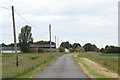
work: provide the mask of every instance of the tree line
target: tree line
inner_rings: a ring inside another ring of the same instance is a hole
[[[79,43],[70,44],[69,41],[65,41],[67,42],[62,42],[59,48],[58,48],[60,52],[65,52],[65,48],[69,50],[69,52],[80,52],[89,51],[93,51],[105,53],[120,53],[120,47],[110,46],[106,45],[105,48],[100,48],[102,49],[96,48],[98,47],[94,44],[88,43],[83,46],[79,45],[81,44]],[[44,45],[48,44],[49,46],[50,42],[51,41],[42,41],[33,42],[33,39],[31,31],[31,26],[25,25],[27,26],[25,26],[21,28],[21,32],[20,32],[18,37],[19,43],[17,43],[17,46],[20,47],[21,51],[24,53],[28,52],[29,47],[30,49],[30,44],[39,44]],[[14,47],[14,44],[12,43],[7,45],[4,43],[0,44],[3,46],[1,47]],[[54,45],[56,44],[53,42],[51,42],[53,46]]]
[[[112,46],[110,46],[106,45],[105,48],[100,48],[102,49],[98,48],[95,44],[88,43],[83,46],[79,45],[81,44],[79,43],[70,44],[69,41],[65,41],[67,42],[62,42],[59,49],[60,49],[61,52],[66,51],[64,49],[66,48],[67,49],[71,52],[78,52],[91,51],[99,52],[106,53],[120,53],[120,47]]]

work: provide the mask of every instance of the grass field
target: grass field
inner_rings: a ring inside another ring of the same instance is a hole
[[[107,77],[109,76],[105,76],[105,75],[94,72],[95,68],[97,69],[96,70],[98,69],[95,67],[94,68],[95,65],[93,64],[92,66],[90,63],[91,67],[88,66],[89,63],[86,62],[86,65],[85,62],[86,61],[88,61],[85,59],[88,59],[95,62],[96,63],[107,69],[116,74],[118,74],[118,65],[119,67],[118,63],[118,59],[119,59],[117,55],[118,54],[104,54],[93,52],[82,52],[78,54],[76,58],[74,57],[78,63],[79,62],[82,63],[82,64],[90,73],[91,74],[94,76],[99,77],[105,78],[103,77]],[[92,69],[94,67],[93,71]]]
[[[62,55],[66,53],[50,53],[52,54],[48,53],[42,53],[44,54],[36,53],[25,53],[27,54],[23,53],[25,54],[19,54],[19,65],[17,68],[15,64],[16,63],[15,58],[16,55],[14,54],[2,54],[2,77],[5,78],[18,78],[16,77],[24,78],[28,78],[32,76],[32,75],[36,75],[33,73],[37,73],[35,71],[39,72],[39,69],[41,70],[42,70],[51,63],[57,59],[57,57],[61,56]],[[40,68],[38,69],[37,69],[38,67]]]
[[[116,53],[117,54],[113,53],[115,54],[109,53],[102,53],[104,54],[100,54],[100,56],[120,56],[120,54]]]

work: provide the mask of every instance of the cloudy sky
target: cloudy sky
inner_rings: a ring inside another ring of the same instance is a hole
[[[20,32],[21,27],[28,25],[32,26],[32,32],[34,40],[34,41],[45,40],[49,40],[48,31],[48,25],[51,24],[52,26],[52,41],[55,41],[54,36],[57,36],[59,39],[59,44],[64,41],[68,41],[73,44],[74,42],[78,42],[79,43],[83,46],[85,44],[89,42],[89,43],[96,44],[99,48],[104,47],[106,46],[104,45],[113,45],[117,46],[118,44],[118,0],[0,0],[0,43],[12,43],[14,42],[13,39],[12,21],[11,10],[10,11],[12,5],[14,6],[17,13],[15,13],[16,24],[17,36],[17,38]],[[18,42],[18,38],[17,39],[17,43]],[[22,18],[20,17],[21,15],[22,17]]]

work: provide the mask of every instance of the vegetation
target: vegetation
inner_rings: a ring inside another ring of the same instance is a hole
[[[72,47],[72,46],[67,40],[66,42],[62,42],[60,46],[60,47],[67,48],[68,49]]]
[[[74,43],[72,46],[72,47],[75,52],[76,47],[77,48],[82,46],[78,43]]]
[[[43,41],[39,41],[32,43],[34,44],[45,45],[49,45],[50,44],[50,41],[45,41],[41,40]],[[55,45],[55,43],[53,42],[51,42],[52,45]]]
[[[30,43],[34,42],[33,41],[31,30],[31,26],[26,25],[26,26],[21,28],[21,34],[20,32],[18,39],[19,37],[19,44],[20,48],[23,53],[28,52],[29,46],[30,48]]]
[[[60,47],[58,48],[60,52],[65,52],[65,48],[64,47]]]
[[[84,51],[96,51],[97,49],[96,45],[89,43],[86,44],[82,47],[86,50]]]
[[[95,80],[99,79],[98,80],[100,79],[98,78],[102,78],[104,80],[104,78],[106,78],[105,80],[109,80],[107,78],[118,78],[118,75],[117,74],[112,72],[109,70],[108,70],[105,68],[96,63],[95,62],[83,57],[78,57],[76,54],[72,56],[75,60],[75,62],[76,60],[78,64],[84,72],[85,73],[86,73],[88,77],[93,78],[95,78]]]
[[[118,73],[118,57],[116,56],[108,56],[110,57],[106,56],[101,56],[101,53],[91,52],[86,52],[88,53],[83,52],[81,53],[79,53],[78,56],[80,57],[84,57],[96,62],[106,68],[112,71],[113,72]]]
[[[19,77],[24,78],[28,78],[34,75],[36,74],[34,73],[38,73],[41,71],[39,70],[43,70],[46,66],[57,59],[57,57],[58,57],[64,54],[65,53],[51,53],[53,54],[47,53],[42,54],[36,53],[31,53],[27,54],[23,53],[25,54],[19,54],[19,65],[20,66],[16,67],[15,62],[15,56],[17,55],[13,54],[3,54],[2,57],[2,64],[3,62],[2,67],[2,77],[5,78],[13,78],[17,77],[15,78]],[[37,71],[34,69],[38,68],[38,67],[41,68],[36,70],[38,71],[36,72],[33,71]],[[47,65],[45,65],[46,63]]]
[[[101,49],[100,51],[103,53],[120,53],[120,47],[110,46],[106,45],[106,47]]]
[[[74,52],[73,48],[69,48],[69,52]]]
[[[77,52],[84,52],[86,50],[82,47],[78,47],[74,50]]]
[[[44,50],[44,48],[39,48],[38,51],[38,53],[44,53],[45,48]]]

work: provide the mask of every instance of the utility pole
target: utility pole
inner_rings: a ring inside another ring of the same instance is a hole
[[[57,48],[56,37],[55,35],[55,48]]]
[[[51,24],[49,24],[49,31],[50,43],[50,54],[51,52]]]
[[[12,6],[12,15],[13,25],[13,29],[14,41],[14,45],[16,56],[16,66],[18,66],[18,56],[17,49],[16,38],[16,34],[15,23],[14,10],[14,6]]]
[[[57,38],[57,45],[59,48],[59,38]]]

